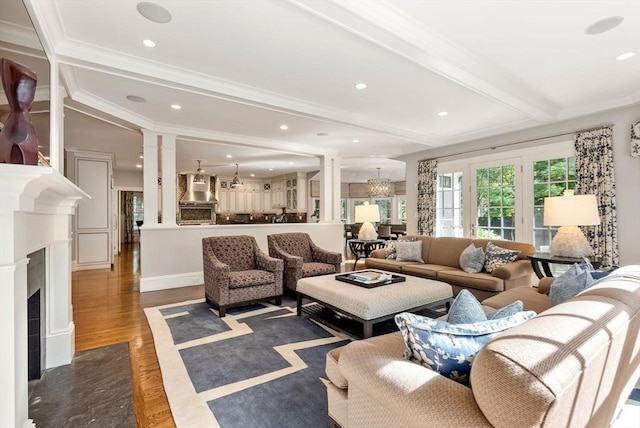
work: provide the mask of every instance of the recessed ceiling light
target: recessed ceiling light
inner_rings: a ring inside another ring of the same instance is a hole
[[[139,159],[143,159],[144,158],[142,153],[139,154]]]
[[[280,129],[283,130],[287,130],[288,128],[288,126],[283,124],[283,125],[280,126]]]
[[[322,137],[330,135],[329,134],[324,132],[320,132],[315,135]]]
[[[148,101],[144,98],[136,95],[129,95],[125,97],[130,101],[140,103],[144,103]]]
[[[148,2],[142,2],[137,4],[137,9],[140,14],[147,19],[153,22],[160,23],[167,23],[171,21],[172,17],[168,10],[154,3]]]
[[[442,111],[437,114],[440,116],[444,116],[448,115],[448,112],[444,111]]]
[[[619,61],[628,59],[634,56],[636,54],[633,52],[627,52],[616,56],[616,60],[620,60]]]
[[[143,44],[148,47],[152,47],[150,48],[156,47],[156,43],[149,39],[145,39],[144,41],[143,39]]]
[[[136,168],[142,168],[142,165],[140,164],[136,164]]]
[[[228,155],[227,153],[226,158],[232,158],[233,156],[229,154]]]
[[[272,168],[267,169],[270,171],[271,171],[275,170]]]
[[[293,162],[289,162],[289,165],[293,165],[295,163]]]
[[[171,107],[172,109],[179,110],[182,108],[180,105],[176,104],[172,104]]]
[[[588,35],[593,35],[602,33],[611,30],[621,24],[624,18],[620,16],[613,16],[595,22],[587,27],[584,32]]]
[[[365,83],[361,82],[359,83],[358,83],[354,86],[358,89],[364,89],[368,86]]]
[[[255,174],[253,173],[250,174],[251,177],[255,177]]]
[[[352,140],[353,143],[359,143],[359,140],[357,139]]]

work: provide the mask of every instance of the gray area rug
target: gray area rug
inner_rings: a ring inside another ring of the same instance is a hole
[[[29,381],[29,418],[33,420],[38,428],[79,427],[135,427],[136,423],[133,409],[132,388],[128,344],[123,342],[116,344],[76,353],[70,364],[46,370],[40,380]]]
[[[305,318],[295,317],[295,301],[286,298],[281,308],[266,303],[228,310],[227,317],[219,318],[204,301],[194,301],[144,309],[153,333],[165,387],[176,425],[180,427],[204,426],[237,427],[277,427],[328,426],[324,367],[327,351],[350,342],[346,336]]]

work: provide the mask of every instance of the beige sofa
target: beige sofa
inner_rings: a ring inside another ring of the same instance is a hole
[[[547,309],[530,320],[495,337],[477,354],[471,369],[471,387],[467,387],[403,358],[404,344],[399,332],[353,342],[327,354],[326,372],[330,382],[327,386],[329,416],[337,425],[345,427],[538,427],[607,427],[629,395],[640,373],[640,266],[636,265],[618,270],[567,302]],[[537,290],[520,291],[520,296],[525,296]]]
[[[537,282],[533,269],[527,255],[535,253],[535,248],[530,244],[510,241],[446,237],[438,237],[416,236],[403,239],[415,238],[422,241],[422,259],[424,263],[416,262],[401,262],[386,258],[386,254],[384,249],[373,250],[370,257],[365,260],[366,267],[402,273],[431,279],[435,279],[449,283],[452,287],[455,296],[461,289],[466,288],[475,295],[478,300],[483,300],[503,291],[522,285],[530,286]],[[459,262],[461,253],[472,243],[477,247],[486,248],[487,242],[492,242],[496,245],[512,250],[519,250],[520,253],[515,261],[496,269],[491,273],[484,272],[474,273],[468,273],[462,270]]]

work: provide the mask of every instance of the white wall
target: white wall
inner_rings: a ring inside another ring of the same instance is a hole
[[[540,146],[568,138],[555,136],[609,124],[614,124],[613,136],[619,247],[620,265],[636,264],[640,262],[640,159],[630,157],[630,140],[631,124],[640,120],[640,103],[630,107],[612,110],[536,128],[495,137],[466,142],[452,146],[424,151],[400,158],[406,162],[407,186],[407,233],[417,233],[417,164],[419,160],[459,154],[458,158],[471,161],[480,154],[489,154],[494,146],[496,151],[515,150],[514,146],[506,147],[515,143],[528,142],[517,146],[521,148]]]
[[[141,229],[141,271],[140,288],[141,292],[188,286],[203,283],[202,246],[202,238],[212,236],[237,235],[249,235],[254,237],[262,250],[268,254],[267,235],[277,233],[300,232],[308,233],[315,244],[325,249],[343,254],[344,246],[343,227],[342,223],[286,223],[284,224],[226,225],[203,225],[183,226],[143,225]]]
[[[114,186],[118,188],[122,188],[133,189],[131,188],[142,189],[143,187],[143,175],[142,171],[119,170],[114,170]]]

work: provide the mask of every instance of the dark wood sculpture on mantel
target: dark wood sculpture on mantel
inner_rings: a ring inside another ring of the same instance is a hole
[[[4,89],[10,109],[9,115],[0,134],[0,163],[6,163],[32,165],[38,165],[38,140],[35,127],[32,123],[29,111],[34,100],[37,75],[31,69],[3,57],[0,61],[0,72]]]

